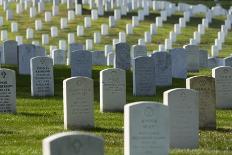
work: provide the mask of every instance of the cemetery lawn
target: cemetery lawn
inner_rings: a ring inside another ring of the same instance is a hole
[[[17,114],[14,115],[10,114],[0,114],[0,121],[1,122],[0,129],[0,154],[5,155],[19,154],[26,155],[38,155],[42,153],[42,139],[53,134],[64,131],[63,126],[63,116],[62,81],[66,78],[70,77],[70,68],[65,66],[57,66],[54,68],[55,88],[55,96],[46,98],[35,98],[30,96],[30,76],[17,75]],[[95,127],[93,130],[87,130],[105,138],[105,151],[106,155],[123,155],[123,113],[99,113],[99,71],[107,67],[94,66],[93,72],[94,84]],[[232,110],[217,110],[217,129],[213,131],[200,131],[200,144],[199,149],[189,150],[171,150],[171,154],[196,155],[194,154],[214,155],[225,154],[232,155]],[[136,97],[132,96],[132,91],[133,87],[132,82],[132,73],[127,71],[127,103],[146,100],[162,102],[163,92],[171,88],[178,88],[185,87],[185,80],[174,79],[173,86],[171,87],[163,87],[157,89],[157,95],[152,97]],[[211,75],[211,70],[201,70],[199,73],[189,74],[189,76],[198,75]],[[4,67],[16,70],[16,66],[2,66]]]

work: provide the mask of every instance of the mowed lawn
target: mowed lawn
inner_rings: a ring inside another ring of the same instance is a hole
[[[70,77],[70,68],[66,66],[54,66],[55,92],[55,97],[39,98],[31,97],[30,90],[30,76],[17,75],[17,114],[0,114],[0,154],[5,155],[14,155],[18,154],[25,155],[38,155],[42,153],[42,139],[53,134],[64,131],[63,126],[63,80]],[[88,131],[103,137],[105,141],[105,153],[108,155],[123,155],[123,113],[99,113],[99,72],[107,67],[94,66],[93,70],[94,88],[95,128]],[[171,150],[171,154],[194,155],[198,154],[211,155],[219,155],[223,154],[228,155],[232,155],[232,109],[230,110],[217,110],[217,129],[212,131],[200,131],[200,142],[199,149],[189,150]],[[165,87],[157,88],[157,94],[152,97],[134,97],[132,94],[133,85],[132,84],[132,74],[129,70],[127,73],[127,103],[138,101],[153,101],[162,102],[163,92],[169,89],[185,87],[185,80],[174,79],[172,87]],[[152,38],[152,43],[147,45],[149,51],[157,50],[157,42],[164,43],[164,39],[168,37],[170,31],[173,30],[173,25],[179,22],[178,18],[182,16],[182,13],[177,13],[168,18],[163,27],[158,29],[158,34]],[[220,31],[220,25],[224,23],[225,17],[215,17],[206,32],[202,37],[201,48],[210,51],[211,46],[217,36],[217,32]],[[181,47],[185,44],[189,43],[189,38],[193,37],[193,32],[197,30],[197,24],[200,24],[203,17],[203,14],[192,17],[186,28],[182,29],[182,34],[177,37],[177,41],[173,45],[173,47]],[[125,31],[126,24],[131,22],[131,17],[136,13],[130,13],[122,18],[113,29],[109,29],[109,36],[102,37],[102,43],[94,46],[94,49],[103,49],[103,44],[112,44],[111,40],[118,37],[118,32]],[[127,37],[127,40],[130,45],[136,44],[138,39],[144,37],[144,32],[149,30],[149,24],[154,23],[156,16],[160,16],[158,12],[152,12],[150,16],[145,18],[145,21],[141,22],[139,27],[134,29],[134,34]],[[67,33],[76,31],[77,24],[83,24],[83,17],[90,14],[90,10],[84,9],[84,16],[78,17],[73,22],[69,23],[69,28],[59,32],[59,37],[50,39],[50,44],[58,45],[58,39],[67,39]],[[76,41],[83,43],[85,39],[93,37],[93,31],[100,31],[100,24],[104,23],[108,23],[108,15],[112,15],[112,11],[103,17],[100,17],[97,21],[92,23],[92,27],[86,32],[84,37],[76,38]],[[44,24],[44,29],[40,32],[35,32],[35,40],[41,41],[41,33],[50,33],[50,26],[59,26],[59,16],[65,17],[67,13],[64,12],[65,5],[60,5],[60,13],[58,17],[54,17],[51,23]],[[26,27],[34,27],[34,19],[24,20],[28,18],[28,12],[15,17],[20,25],[18,35],[25,35]],[[225,57],[231,55],[232,34],[230,30],[227,37],[226,41],[220,54],[220,57]],[[181,0],[174,0],[174,2],[188,2],[193,4],[202,3],[212,7],[214,4],[213,0]],[[202,70],[198,73],[190,73],[189,76],[200,75],[204,75],[211,76],[211,69]],[[223,6],[227,8],[231,5],[232,1],[228,0],[222,0]],[[4,26],[0,28],[0,30],[7,29],[10,33],[10,22],[5,22]],[[3,65],[2,67],[17,70],[16,66],[11,66]],[[14,39],[16,34],[9,33],[9,39]],[[41,19],[45,17],[39,14],[37,18]],[[26,43],[33,41],[24,38]],[[51,4],[45,10],[51,10]],[[47,50],[50,48],[45,46]],[[16,7],[13,4],[12,8]],[[2,8],[0,8],[2,14]]]

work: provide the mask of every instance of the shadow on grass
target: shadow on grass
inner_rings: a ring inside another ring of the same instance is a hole
[[[96,127],[92,129],[87,129],[87,131],[99,132],[114,133],[123,133],[123,128],[119,129],[120,128],[108,128]]]
[[[22,115],[20,116],[27,116],[32,117],[30,116],[37,117],[46,116],[50,116],[50,114],[46,113],[41,114],[37,113],[21,112],[16,114],[18,114],[18,116]]]
[[[217,132],[226,133],[232,133],[232,129],[230,128],[217,128],[216,130]]]

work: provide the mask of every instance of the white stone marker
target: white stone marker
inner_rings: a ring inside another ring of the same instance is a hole
[[[93,21],[98,20],[98,10],[94,9],[92,10],[91,11],[91,18]]]
[[[44,139],[42,144],[43,148],[43,155],[92,155],[104,155],[104,142],[103,138],[87,133],[74,131],[72,132],[66,132],[55,134]]]
[[[51,29],[51,37],[57,37],[58,35],[58,28],[54,26],[52,26]]]
[[[51,12],[46,11],[44,15],[45,15],[45,22],[50,22],[52,17]]]
[[[54,86],[53,67],[53,62],[52,58],[48,57],[47,57],[37,56],[39,57],[35,57],[30,60],[30,66],[31,84],[31,95],[34,96],[42,97],[47,96],[54,96]]]
[[[91,39],[86,39],[86,50],[92,50],[93,48],[93,40]]]
[[[58,16],[59,12],[59,6],[57,5],[53,5],[52,8],[52,15],[54,16]]]
[[[189,89],[193,89],[198,91],[199,95],[199,128],[204,129],[216,129],[216,105],[215,86],[215,82],[214,78],[205,76],[192,76],[194,77],[187,78],[186,81],[186,88]]]
[[[102,24],[101,27],[101,35],[105,36],[108,35],[108,30],[109,28],[107,24]]]
[[[133,28],[132,24],[126,24],[126,34],[128,35],[133,34]]]
[[[84,34],[84,27],[82,25],[78,25],[77,28],[77,36],[83,36]]]
[[[59,49],[66,50],[67,50],[66,44],[66,40],[59,40]]]
[[[1,41],[5,41],[8,40],[8,31],[6,30],[1,30]]]
[[[23,44],[23,36],[16,36],[15,39],[18,43],[18,45]]]
[[[154,24],[150,24],[150,34],[152,35],[156,35],[157,33],[157,29],[156,24],[152,23]]]
[[[76,43],[75,42],[75,34],[73,33],[68,33],[68,44]]]
[[[16,22],[12,22],[11,25],[11,32],[18,32],[18,23]]]
[[[150,32],[144,32],[144,39],[145,43],[151,43],[152,39]]]
[[[33,39],[34,37],[34,30],[31,28],[27,28],[26,31],[26,38],[29,39]]]
[[[115,21],[122,19],[121,18],[121,10],[119,9],[115,9],[114,12],[114,17]]]
[[[116,23],[115,18],[114,20],[114,16],[109,16],[109,26],[110,28],[115,27]]]
[[[69,10],[68,13],[68,21],[71,21],[75,19],[75,12],[73,10]]]
[[[145,101],[140,101],[142,102],[137,102],[125,105],[124,108],[124,155],[156,155],[154,154],[161,155],[168,155],[169,149],[169,116],[168,107],[161,103]]]
[[[91,19],[88,15],[88,17],[84,17],[84,24],[85,28],[90,28],[91,26]]]
[[[124,32],[119,32],[119,42],[121,42],[125,43],[126,41],[126,33]]]
[[[49,44],[49,35],[47,34],[42,34],[42,45],[46,45]]]
[[[94,97],[93,84],[93,80],[89,78],[85,77],[77,76],[79,77],[74,77],[66,79],[63,82],[63,94],[64,114],[64,129],[68,129],[91,128],[94,127],[94,116],[93,101]]]
[[[162,17],[156,17],[156,27],[162,27],[163,26],[163,22]]]
[[[80,4],[75,4],[75,14],[78,16],[82,15],[82,5]]]
[[[36,19],[38,20],[35,20],[35,29],[36,31],[41,30],[42,30],[42,25],[43,27],[42,22],[40,19]]]
[[[99,32],[94,32],[94,42],[95,44],[99,44],[101,41],[101,33]]]
[[[68,19],[66,18],[61,18],[60,21],[60,28],[63,29],[67,28],[68,26]]]
[[[111,68],[113,69],[106,69],[101,71],[100,74],[100,111],[103,112],[108,112],[123,111],[123,108],[126,103],[126,75],[124,70],[116,68]]]
[[[138,16],[132,16],[132,26],[135,27],[139,26],[139,21]]]
[[[16,113],[16,82],[15,71],[13,70],[2,68],[0,68],[0,97],[1,95],[0,104],[0,113]]]
[[[189,89],[181,88],[175,88],[177,89],[172,89],[164,92],[163,97],[164,106],[165,105],[167,105],[169,109],[170,125],[170,147],[174,148],[187,149],[187,148],[191,149],[198,148],[199,140],[199,96],[197,91]]]
[[[232,67],[226,66],[221,66],[212,69],[212,77],[216,78],[215,79],[215,84],[216,100],[216,104],[217,108],[224,108],[222,109],[228,108],[232,108]]]

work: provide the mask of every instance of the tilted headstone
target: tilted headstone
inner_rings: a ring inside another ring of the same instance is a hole
[[[137,102],[125,105],[124,110],[124,155],[143,155],[147,154],[151,155],[156,154],[168,155],[169,149],[169,116],[168,107],[157,102],[141,101],[142,102]]]
[[[205,76],[193,76],[193,77],[186,79],[186,88],[191,89],[197,90],[199,93],[199,127],[205,129],[215,129],[216,127],[216,110],[215,106],[216,106],[215,87],[215,82],[214,78]]]
[[[126,103],[126,74],[124,70],[116,68],[111,68],[113,69],[106,69],[101,71],[100,74],[100,111],[103,112],[110,112],[123,111],[123,108]]]
[[[186,49],[180,48],[175,48],[170,50],[171,60],[173,62],[172,65],[172,77],[176,78],[180,78],[183,79],[187,78],[187,54],[185,50]]]
[[[13,70],[2,68],[0,68],[0,97],[1,95],[0,104],[0,113],[16,113],[16,82],[15,71]]]
[[[156,92],[154,76],[155,76],[155,69],[154,67],[155,63],[153,58],[145,56],[146,57],[138,57],[133,60],[133,95],[138,96],[151,96],[155,94]]]
[[[169,109],[170,125],[170,147],[174,148],[187,149],[191,149],[198,148],[199,142],[199,96],[197,91],[189,89],[181,88],[175,88],[177,89],[172,89],[164,92],[163,99],[164,105],[167,105]]]
[[[213,69],[212,70],[212,77],[216,78],[215,79],[215,83],[216,101],[216,106],[219,108],[232,108],[232,67],[226,66],[220,66],[222,67],[217,67]]]
[[[71,52],[71,75],[72,77],[77,76],[85,76],[91,78],[92,76],[92,55],[90,51],[82,50],[77,50],[79,51],[75,51]]]
[[[77,154],[84,155],[104,155],[104,142],[103,138],[87,133],[84,133],[75,131],[73,132],[66,132],[55,134],[44,139],[43,140],[42,144],[43,150],[43,155],[79,155]]]
[[[115,53],[114,64],[114,68],[118,68],[126,70],[129,70],[130,68],[130,46],[126,43],[117,43],[115,46]]]
[[[6,64],[18,64],[18,43],[16,41],[12,40],[7,40],[9,41],[5,41],[3,44],[3,54],[2,52],[3,56],[2,54],[3,58],[3,63]]]
[[[24,74],[29,75],[30,73],[30,59],[37,56],[45,56],[45,49],[39,46],[37,46],[30,44],[22,44],[18,46],[18,56],[19,70],[19,74]]]
[[[35,57],[30,60],[31,79],[31,95],[34,96],[42,97],[47,96],[54,96],[54,85],[53,66],[53,62],[52,58],[44,56],[37,56],[39,57]]]
[[[172,66],[171,55],[169,53],[165,52],[156,52],[151,55],[151,56],[154,60],[155,66],[154,65],[155,74],[154,79],[156,86],[167,86],[172,84]]]
[[[63,81],[63,94],[64,114],[64,129],[68,129],[91,128],[94,127],[94,111],[93,107],[94,101],[93,103],[94,95],[93,84],[93,80],[87,77],[78,76],[76,77],[68,78]]]

